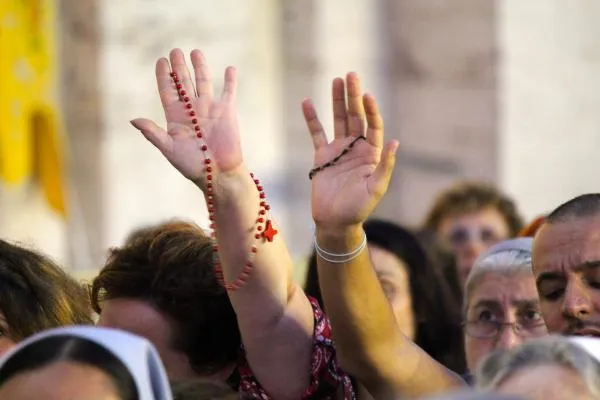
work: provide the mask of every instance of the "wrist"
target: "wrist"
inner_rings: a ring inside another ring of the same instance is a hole
[[[361,224],[345,225],[325,225],[317,224],[315,232],[315,239],[319,246],[331,252],[344,252],[350,249],[357,248],[364,239],[365,234]]]
[[[357,224],[344,224],[340,225],[334,224],[327,224],[317,223],[315,232],[317,236],[320,236],[326,238],[330,237],[333,238],[339,238],[357,236],[362,237],[363,233],[363,228],[361,223]]]
[[[254,184],[249,172],[244,165],[240,166],[227,172],[217,171],[213,173],[212,186],[209,187],[207,183],[203,180],[194,182],[199,189],[206,195],[210,194],[217,197],[222,197],[229,194],[234,195],[248,190],[248,188],[254,186]]]

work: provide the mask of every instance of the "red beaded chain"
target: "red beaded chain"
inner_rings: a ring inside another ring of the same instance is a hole
[[[174,82],[180,98],[185,104],[185,109],[187,109],[197,137],[200,141],[200,148],[204,154],[207,204],[212,238],[216,240],[215,206],[213,194],[213,170],[212,161],[209,157],[207,144],[204,137],[190,99],[179,80],[177,74],[173,72],[170,75]],[[264,188],[251,172],[251,176],[259,193],[260,203],[258,214],[256,221],[256,229],[254,235],[254,239],[272,242],[274,237],[279,232],[273,228],[271,220],[266,216],[271,207],[267,203]],[[219,246],[215,243],[213,246],[215,273],[219,282],[229,291],[234,291],[239,289],[247,282],[254,267],[253,260],[258,250],[257,245],[252,245],[249,252],[247,260],[239,276],[232,283],[225,283],[223,272],[218,255]]]

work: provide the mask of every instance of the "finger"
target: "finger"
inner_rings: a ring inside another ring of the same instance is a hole
[[[191,97],[196,97],[196,91],[189,72],[183,52],[179,49],[172,49],[169,55],[172,71],[176,74],[179,81],[177,85],[177,88],[181,97],[187,95]]]
[[[311,100],[306,98],[302,103],[302,109],[305,120],[310,134],[312,139],[315,150],[323,146],[327,145],[327,138],[322,126],[321,122],[319,121],[317,113]]]
[[[168,153],[171,145],[171,139],[168,135],[166,131],[150,120],[141,118],[130,121],[132,125],[142,133],[147,140],[151,142],[154,146],[164,154]]]
[[[196,91],[199,97],[205,97],[208,101],[212,100],[213,92],[213,87],[210,74],[210,71],[206,62],[206,59],[203,53],[199,50],[196,49],[192,51],[190,56],[195,76],[195,81]]]
[[[382,152],[380,161],[369,180],[370,185],[369,186],[370,193],[379,198],[385,194],[390,183],[396,160],[396,154],[399,144],[396,140],[392,140],[385,145]]]
[[[174,103],[179,101],[179,95],[177,90],[171,73],[169,61],[165,58],[161,58],[157,61],[155,70],[157,85],[161,102],[164,108],[168,107]]]
[[[346,82],[348,101],[348,125],[350,133],[349,134],[353,136],[360,136],[364,134],[365,124],[364,117],[365,119],[365,111],[363,107],[361,84],[358,75],[354,72],[349,72],[346,77]]]
[[[337,139],[344,138],[349,135],[347,115],[347,111],[345,91],[345,84],[343,78],[335,78],[332,83],[332,99],[334,122],[334,137]]]
[[[366,139],[369,143],[378,148],[383,147],[384,133],[384,124],[375,99],[372,95],[366,94],[362,98],[366,115],[367,125]]]
[[[224,78],[224,84],[221,99],[224,103],[234,104],[236,99],[237,87],[237,72],[235,67],[230,66],[225,69]]]

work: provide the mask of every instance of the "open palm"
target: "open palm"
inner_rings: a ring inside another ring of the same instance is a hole
[[[236,70],[232,67],[225,69],[225,81],[221,97],[216,101],[213,96],[213,86],[203,53],[198,50],[191,51],[191,59],[195,77],[195,82],[191,77],[182,50],[175,49],[170,52],[170,60],[161,57],[156,64],[156,76],[158,89],[167,122],[166,131],[149,119],[136,119],[131,122],[185,177],[197,183],[201,183],[206,169],[205,159],[210,158],[213,166],[220,172],[230,172],[241,166],[243,162],[235,104],[236,90]]]
[[[315,167],[322,166],[339,156],[346,148],[350,149],[332,165],[318,171],[312,179],[312,215],[317,225],[330,226],[344,226],[362,223],[371,213],[387,189],[394,166],[395,155],[398,145],[397,141],[391,141],[384,148],[383,141],[383,123],[374,98],[369,95],[362,95],[358,76],[354,73],[348,73],[346,81],[338,77],[332,83],[332,96],[334,120],[334,140],[329,143],[311,100],[305,100],[302,105],[304,116],[313,140],[315,151]],[[367,125],[365,134],[365,116]]]

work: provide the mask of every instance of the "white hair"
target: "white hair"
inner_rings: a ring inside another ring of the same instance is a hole
[[[532,243],[530,238],[523,238],[503,242],[491,248],[476,261],[470,271],[465,284],[463,303],[466,311],[469,301],[474,288],[477,284],[482,276],[488,273],[497,273],[505,275],[516,274],[524,274],[533,275],[532,264]]]
[[[581,346],[564,337],[558,336],[549,336],[526,342],[520,346],[507,351],[499,351],[495,352],[482,362],[476,374],[476,382],[478,387],[490,390],[495,390],[508,378],[522,369],[538,365],[558,365],[568,367],[578,374],[591,394],[596,398],[600,398],[600,363],[587,351]]]

